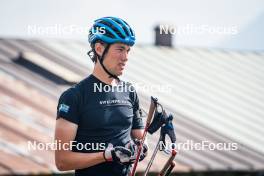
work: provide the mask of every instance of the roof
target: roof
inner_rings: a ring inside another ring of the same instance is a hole
[[[167,111],[173,114],[177,137],[177,143],[188,142],[196,142],[200,143],[204,140],[213,143],[236,143],[238,146],[237,150],[230,151],[218,150],[180,150],[175,159],[176,163],[176,171],[196,171],[235,170],[250,171],[263,170],[264,154],[262,134],[263,134],[264,96],[263,82],[264,74],[264,53],[258,52],[240,52],[220,50],[212,50],[193,48],[172,48],[148,46],[134,46],[131,53],[125,74],[122,78],[136,85],[142,107],[148,110],[150,95],[157,97]],[[59,96],[63,90],[70,86],[69,82],[77,82],[92,72],[93,64],[86,55],[88,47],[86,43],[75,41],[68,42],[55,40],[38,40],[0,39],[0,105],[0,136],[0,151],[2,155],[0,162],[0,173],[49,173],[58,172],[54,164],[53,151],[28,151],[26,148],[28,141],[51,142],[53,137],[57,102]],[[161,166],[166,160],[167,156],[160,152],[152,167],[152,171],[160,170]],[[154,147],[159,135],[149,136],[149,144]],[[139,170],[143,170],[146,166],[147,160],[139,164]],[[48,67],[48,65],[60,65],[60,69],[56,71],[56,67]],[[18,60],[22,53],[32,53],[23,55],[22,60]],[[69,77],[71,72],[75,73],[75,77]],[[42,58],[41,63],[35,58]],[[163,87],[167,91],[162,91]]]

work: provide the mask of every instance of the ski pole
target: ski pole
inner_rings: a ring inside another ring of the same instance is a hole
[[[149,171],[149,170],[153,163],[155,157],[158,151],[159,147],[159,143],[161,140],[161,136],[158,142],[152,155],[150,160],[144,173],[143,176],[147,176],[147,174]]]
[[[160,106],[162,111],[160,112],[159,113],[157,109],[156,109],[152,122],[149,127],[148,131],[151,135],[152,134],[157,131],[157,130],[161,128],[161,127],[166,121],[166,115],[165,111],[162,106],[161,104]],[[143,175],[146,176],[149,171],[149,170],[153,163],[155,157],[158,151],[159,147],[160,140],[161,142],[162,140],[162,134],[160,134],[160,137],[157,143],[153,153],[149,162],[145,171]]]
[[[162,112],[155,112],[154,118],[151,125],[150,126],[148,132],[152,134],[160,128],[161,128],[160,133],[160,137],[154,151],[146,169],[143,175],[146,176],[149,171],[150,168],[153,163],[155,157],[157,153],[159,145],[162,140],[163,144],[165,143],[165,139],[166,135],[168,135],[172,143],[175,143],[176,139],[176,137],[172,122],[173,118],[173,116],[171,115],[167,116],[166,112],[165,112],[162,107]],[[162,150],[164,151],[165,149],[162,145]]]
[[[152,119],[153,115],[158,103],[157,101],[158,101],[157,99],[151,96],[151,102],[148,115],[146,122],[145,128],[144,130],[142,139],[138,147],[136,159],[131,173],[130,172],[130,176],[134,176],[135,175],[136,167],[137,169],[137,164],[138,164],[141,152],[147,132]]]

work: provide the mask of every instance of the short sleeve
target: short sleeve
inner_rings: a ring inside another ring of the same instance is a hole
[[[73,123],[78,124],[79,120],[79,113],[78,109],[79,105],[78,96],[76,92],[73,88],[71,88],[62,93],[62,94],[59,99],[57,109],[57,119],[61,117]]]
[[[133,97],[134,101],[133,106],[133,120],[132,129],[144,129],[144,125],[142,117],[140,116],[140,112],[139,101],[136,91],[133,91]]]

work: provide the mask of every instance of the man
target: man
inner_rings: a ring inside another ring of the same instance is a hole
[[[55,136],[55,140],[63,144],[72,144],[72,149],[63,149],[55,151],[55,159],[57,168],[62,171],[71,170],[75,170],[75,175],[102,176],[124,176],[128,175],[131,165],[135,160],[137,153],[137,146],[132,140],[142,138],[144,126],[139,111],[139,101],[136,93],[131,85],[122,81],[118,78],[123,72],[128,58],[128,54],[135,41],[135,36],[133,31],[129,25],[122,19],[114,17],[105,17],[96,20],[89,32],[89,42],[91,46],[91,50],[88,54],[95,64],[93,73],[79,83],[62,93],[58,103]],[[140,160],[144,159],[147,152],[147,148],[144,144],[143,151],[140,156]]]

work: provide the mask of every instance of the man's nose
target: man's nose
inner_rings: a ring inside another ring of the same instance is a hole
[[[128,59],[128,53],[126,52],[125,51],[122,57],[122,61],[126,62]]]

